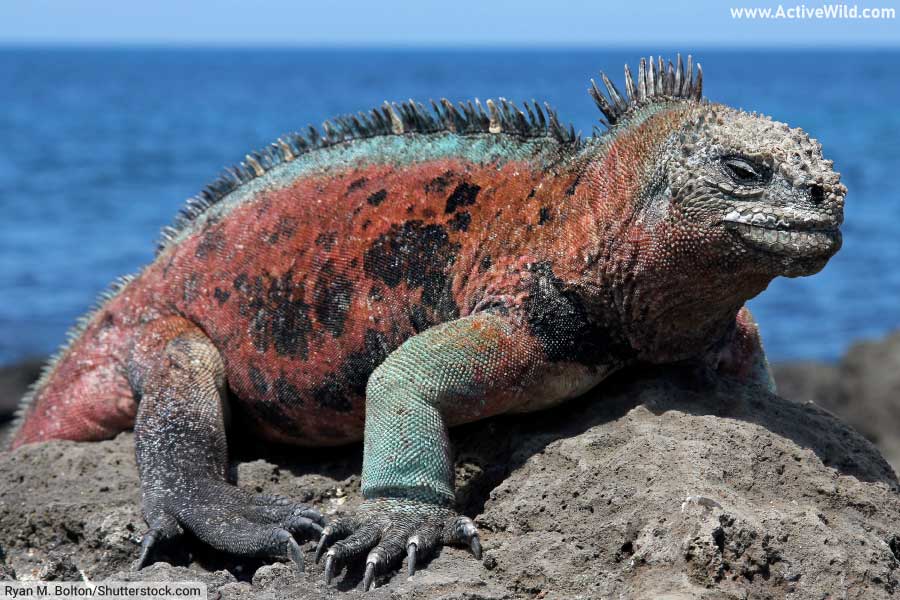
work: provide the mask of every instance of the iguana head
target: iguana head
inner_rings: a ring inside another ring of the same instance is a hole
[[[666,260],[694,260],[696,269],[711,266],[721,272],[767,279],[780,275],[792,277],[817,273],[840,247],[845,189],[831,162],[823,157],[820,144],[802,131],[762,116],[702,100],[702,70],[695,78],[689,57],[687,78],[679,57],[676,65],[642,61],[637,85],[626,68],[627,102],[604,75],[610,97],[607,101],[595,86],[591,92],[615,132],[612,153],[620,137],[625,148],[640,143],[644,150],[632,174],[637,180],[631,200],[632,218],[661,249]]]
[[[843,219],[843,205],[846,189],[840,182],[831,162],[823,158],[820,144],[802,131],[761,116],[718,105],[699,105],[686,120],[674,143],[665,171],[671,187],[671,226],[676,229],[706,228],[712,239],[734,256],[746,257],[775,274],[794,276],[811,274],[820,270],[841,245],[840,225]]]

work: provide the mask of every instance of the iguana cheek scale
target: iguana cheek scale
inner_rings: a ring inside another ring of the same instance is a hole
[[[443,543],[465,543],[479,556],[480,540],[471,519],[455,514],[449,426],[502,414],[543,409],[581,394],[626,365],[691,361],[705,363],[722,374],[772,386],[755,323],[743,306],[776,276],[814,274],[839,249],[844,189],[814,139],[766,118],[705,102],[690,62],[686,73],[679,57],[677,65],[641,61],[637,84],[626,71],[627,97],[604,78],[609,96],[591,90],[609,129],[584,141],[535,103],[522,110],[507,102],[480,104],[391,105],[324,125],[324,132],[287,136],[223,176],[187,205],[173,227],[165,230],[156,259],[138,274],[119,281],[84,319],[25,400],[12,447],[48,439],[96,440],[134,426],[144,515],[149,525],[138,565],[147,563],[156,544],[188,530],[222,552],[286,556],[303,565],[296,535],[317,535],[328,581],[349,561],[366,557],[364,588],[407,556],[409,570]],[[363,493],[367,500],[358,512],[327,524],[316,511],[284,498],[248,493],[227,480],[229,437],[238,435],[303,446],[333,446],[364,438]]]

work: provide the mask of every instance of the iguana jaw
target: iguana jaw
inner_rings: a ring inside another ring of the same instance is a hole
[[[759,206],[747,205],[743,207],[737,207],[726,215],[723,220],[725,227],[732,231],[750,247],[770,253],[788,257],[805,258],[829,258],[840,249],[842,238],[839,228],[840,221],[827,215],[797,208],[765,208],[761,210]]]

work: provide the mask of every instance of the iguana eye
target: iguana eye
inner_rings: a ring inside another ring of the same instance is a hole
[[[730,177],[737,183],[743,185],[752,185],[767,182],[769,174],[768,170],[765,166],[744,157],[732,156],[728,156],[721,159],[723,168]]]

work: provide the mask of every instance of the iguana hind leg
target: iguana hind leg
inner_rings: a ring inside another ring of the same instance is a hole
[[[315,535],[321,532],[322,517],[317,511],[277,496],[250,493],[227,482],[226,400],[224,366],[217,350],[199,329],[181,318],[159,320],[147,326],[135,348],[130,367],[132,384],[140,400],[135,427],[136,456],[141,478],[142,506],[149,528],[143,539],[141,555],[136,565],[138,569],[147,564],[156,542],[176,536],[185,528],[214,548],[236,554],[290,557],[302,569],[302,555],[293,534]]]
[[[407,555],[409,573],[415,572],[416,563],[445,543],[465,543],[480,558],[480,541],[473,521],[454,512],[454,469],[447,429],[448,425],[471,421],[509,410],[521,404],[544,357],[540,344],[523,326],[505,315],[481,313],[439,325],[407,340],[374,371],[367,386],[363,479],[364,503],[357,513],[326,526],[317,550],[317,559],[332,544],[324,557],[327,582],[347,563],[366,556],[366,570],[363,582],[364,590],[370,587],[376,574],[393,568]]]

